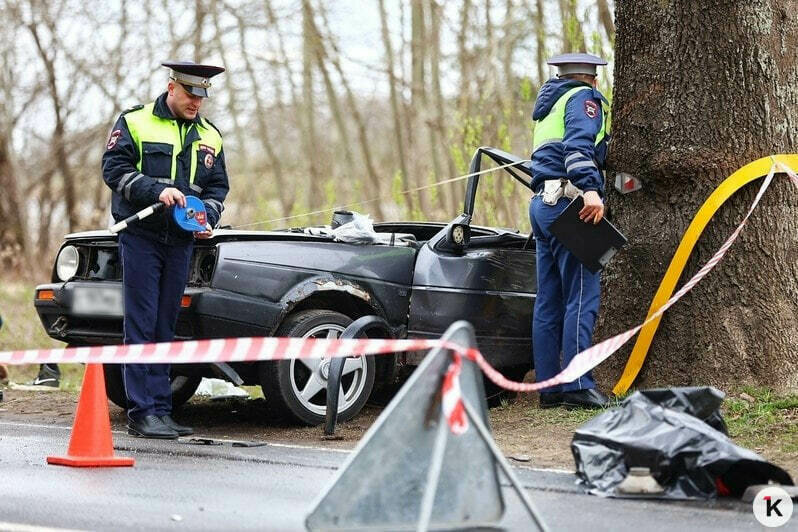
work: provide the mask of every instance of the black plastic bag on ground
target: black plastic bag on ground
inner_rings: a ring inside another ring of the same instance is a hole
[[[671,499],[706,499],[729,495],[740,497],[748,486],[772,481],[785,485],[793,485],[789,475],[782,469],[766,461],[754,452],[735,445],[724,433],[726,426],[718,410],[724,395],[714,387],[658,389],[636,392],[616,407],[601,413],[576,429],[571,445],[578,481],[592,494],[616,497],[640,497]],[[621,492],[617,488],[626,478],[631,467],[647,468],[663,490],[659,493],[636,495]]]
[[[728,429],[719,409],[725,397],[724,393],[713,387],[675,387],[644,390],[639,391],[657,405],[689,414],[700,419],[715,429],[728,436]]]

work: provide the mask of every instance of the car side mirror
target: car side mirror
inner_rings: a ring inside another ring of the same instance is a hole
[[[459,253],[463,251],[463,249],[467,247],[470,241],[470,226],[466,224],[462,224],[452,223],[447,229],[446,236],[443,242],[445,249]]]

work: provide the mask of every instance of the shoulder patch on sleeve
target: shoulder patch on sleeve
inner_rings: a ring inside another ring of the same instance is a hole
[[[128,113],[142,109],[145,106],[142,104],[138,105],[137,105],[125,110],[120,114],[123,116]]]
[[[584,109],[585,113],[588,118],[593,119],[598,116],[598,106],[596,102],[588,99],[584,103]]]
[[[115,129],[110,135],[106,148],[107,150],[111,150],[115,148],[120,137],[122,133],[120,129]]]

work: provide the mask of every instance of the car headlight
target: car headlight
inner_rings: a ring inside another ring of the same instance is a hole
[[[56,262],[56,273],[58,278],[62,281],[66,281],[74,276],[78,272],[79,262],[79,254],[76,247],[70,245],[64,247],[59,253]]]

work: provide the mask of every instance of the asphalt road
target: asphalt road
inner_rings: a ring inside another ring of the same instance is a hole
[[[114,432],[117,454],[136,457],[135,468],[77,469],[46,465],[45,456],[66,454],[70,427],[19,424],[0,420],[0,530],[32,530],[31,526],[58,529],[109,530],[304,530],[304,520],[318,495],[347,456],[348,452],[273,444],[256,447],[203,446],[138,439]],[[738,502],[684,503],[607,499],[586,495],[575,485],[573,475],[560,471],[519,468],[515,471],[551,530],[631,531],[718,530],[761,530],[748,505]],[[503,489],[507,510],[502,524],[506,530],[534,530],[514,492],[507,486]]]

